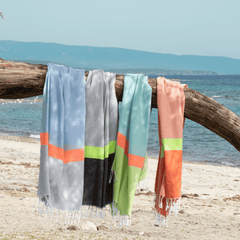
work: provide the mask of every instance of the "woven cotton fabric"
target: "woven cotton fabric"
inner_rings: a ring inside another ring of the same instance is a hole
[[[156,222],[160,225],[167,226],[167,216],[171,212],[177,214],[180,209],[181,187],[182,165],[182,153],[183,131],[185,120],[184,116],[185,98],[183,89],[188,86],[187,85],[165,79],[164,77],[157,77],[157,94],[158,116],[158,120],[159,140],[160,148],[158,165],[155,184],[155,196],[154,205],[156,212]]]
[[[37,195],[39,196],[39,212],[42,214],[45,206],[45,219],[51,209],[51,218],[54,209],[61,210],[62,215],[65,210],[69,217],[80,210],[82,206],[84,179],[84,156],[85,134],[85,116],[86,112],[85,101],[85,69],[75,69],[56,64],[48,63],[48,70],[46,76],[43,93],[43,99],[42,118],[40,136],[41,145],[40,156],[40,166]],[[44,205],[41,208],[40,204]]]
[[[85,155],[84,178],[84,182],[83,205],[94,207],[98,207],[94,209],[94,216],[102,216],[101,209],[113,202],[113,180],[109,181],[112,166],[115,154],[118,125],[118,104],[115,91],[115,86],[116,74],[102,71],[104,70],[95,70],[89,72],[86,84],[86,117],[85,140]]]
[[[121,115],[120,115],[117,139],[116,152],[112,169],[114,172],[114,197],[113,195],[114,202],[112,205],[112,216],[119,220],[120,225],[125,224],[131,224],[131,215],[133,202],[137,186],[140,181],[146,178],[147,174],[147,148],[149,127],[151,104],[152,89],[148,82],[148,78],[141,74],[126,74],[124,80],[124,88],[123,93]]]

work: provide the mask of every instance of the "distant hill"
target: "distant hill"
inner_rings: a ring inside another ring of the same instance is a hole
[[[101,69],[114,71],[118,73],[134,72],[145,71],[144,74],[170,74],[176,75],[181,74],[240,74],[240,59],[236,59],[224,57],[198,56],[192,55],[180,55],[155,53],[149,52],[117,48],[92,47],[86,46],[74,46],[52,43],[29,42],[7,41],[0,41],[0,57],[6,60],[23,61],[35,63],[43,62],[42,63],[52,62],[75,68],[96,69]]]
[[[105,69],[105,70],[110,72],[114,72],[118,74],[135,73],[141,73],[147,75],[215,75],[218,73],[216,72],[211,71],[195,70],[180,70],[162,69],[154,69],[138,68],[140,69],[134,68],[127,68],[123,69]]]

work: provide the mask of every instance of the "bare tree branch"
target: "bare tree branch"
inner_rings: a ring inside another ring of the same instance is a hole
[[[222,105],[208,97],[190,88],[184,88],[185,100],[185,109],[184,116],[189,119],[200,124],[226,140],[236,148],[240,153],[240,117]],[[30,64],[21,62],[5,61],[0,58],[0,98],[5,99],[14,99],[31,97],[43,94],[43,88],[47,69],[47,65],[35,64]],[[124,80],[124,75],[117,75],[115,85],[116,94],[118,101],[122,101]],[[157,108],[157,98],[156,79],[149,78],[148,81],[152,89],[152,108]],[[85,78],[87,81],[88,72],[85,72]]]

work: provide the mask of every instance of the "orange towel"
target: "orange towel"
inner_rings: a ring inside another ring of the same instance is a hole
[[[167,215],[171,212],[177,213],[180,209],[181,186],[182,164],[182,151],[183,131],[185,120],[184,116],[185,98],[183,89],[188,85],[164,79],[164,77],[157,77],[157,94],[158,116],[159,142],[160,146],[159,159],[155,183],[155,197],[154,204],[156,211],[155,218],[156,216],[156,223],[160,225],[167,226]]]

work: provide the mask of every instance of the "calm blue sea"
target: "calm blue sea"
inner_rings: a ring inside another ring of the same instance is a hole
[[[240,167],[240,153],[228,142],[209,130],[199,124],[187,119],[186,118],[183,134],[183,160],[186,161],[205,163],[215,165],[222,165]],[[191,88],[213,99],[226,107],[235,113],[240,116],[240,75],[188,75],[174,76],[163,76],[169,79],[180,79],[180,83],[186,83],[190,89]],[[42,113],[42,102],[24,102],[20,103],[16,103],[0,104],[0,135],[16,135],[40,139],[40,133]],[[157,109],[153,109],[151,115],[150,127],[148,145],[148,156],[154,157],[158,157],[159,153],[158,127],[157,122],[158,118],[157,113]],[[42,99],[42,94],[37,98]],[[36,99],[34,97],[26,99]],[[148,76],[152,78],[157,76]],[[121,110],[121,102],[119,107]]]

